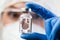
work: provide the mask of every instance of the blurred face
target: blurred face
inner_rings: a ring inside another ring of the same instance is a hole
[[[3,14],[2,19],[4,25],[9,23],[17,21],[19,16],[20,16],[20,13],[18,12],[11,12],[7,11],[6,13],[4,10]],[[23,8],[25,4],[25,2],[21,3],[17,3],[8,7],[7,9],[6,7],[6,11],[8,9],[15,8],[13,9],[19,8]]]
[[[18,12],[8,11],[6,12],[5,10],[2,15],[2,20],[4,25],[17,21],[18,21],[19,16],[23,13]],[[33,20],[31,21],[35,24],[40,25],[43,27],[43,19],[39,17],[39,16],[34,13],[31,13],[32,17],[33,15]],[[25,6],[25,2],[19,2],[21,3],[17,3],[10,6],[6,8],[6,10],[11,9],[18,9],[26,7]]]

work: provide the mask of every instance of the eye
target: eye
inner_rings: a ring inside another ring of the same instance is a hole
[[[21,15],[17,13],[19,12],[8,12],[8,16],[12,17],[13,18],[17,18]]]

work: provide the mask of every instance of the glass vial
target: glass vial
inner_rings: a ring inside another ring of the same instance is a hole
[[[23,13],[20,15],[20,27],[19,25],[20,29],[20,32],[23,33],[31,33],[32,31],[32,17],[29,12],[29,10],[25,9],[27,10],[21,12]]]

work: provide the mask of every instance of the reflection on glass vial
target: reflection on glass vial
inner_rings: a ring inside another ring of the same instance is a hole
[[[20,26],[18,27],[20,27],[19,31],[22,33],[28,33],[32,32],[32,16],[28,13],[30,12],[22,12],[22,16],[21,14],[19,20],[20,18]]]

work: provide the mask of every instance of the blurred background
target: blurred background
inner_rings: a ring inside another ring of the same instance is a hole
[[[22,8],[25,7],[25,5],[27,2],[34,2],[46,8],[46,9],[50,10],[52,12],[57,15],[56,16],[60,16],[60,5],[59,4],[60,4],[60,0],[0,0],[0,29],[2,29],[0,30],[0,35],[2,36],[0,38],[1,40],[20,40],[21,38],[20,38],[20,33],[19,33],[19,22],[18,19],[21,14],[20,12],[11,12],[11,9],[15,8],[14,9],[19,9],[19,8]],[[42,33],[42,34],[45,34],[45,29],[44,29],[44,20],[40,17],[39,16],[33,13],[33,14],[31,14],[34,18],[32,21],[33,22],[33,25],[32,25],[32,32]],[[9,9],[10,11],[8,11],[6,12],[6,10],[8,10]],[[3,26],[1,26],[1,24],[3,23]],[[14,15],[16,15],[15,17]],[[3,30],[1,31],[1,30]],[[3,29],[2,28],[3,28]]]

